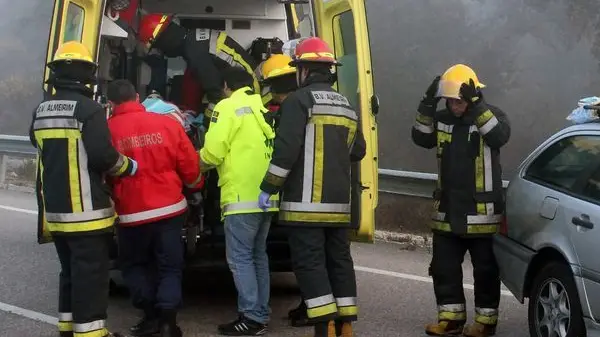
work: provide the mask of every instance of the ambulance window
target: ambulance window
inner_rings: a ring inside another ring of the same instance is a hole
[[[338,91],[349,99],[350,102],[355,109],[359,109],[358,76],[356,43],[355,38],[354,21],[352,11],[347,11],[333,17],[334,47],[336,58],[343,65],[337,68],[338,84]]]
[[[66,16],[65,29],[63,37],[63,42],[72,41],[82,41],[82,37],[84,25],[84,20],[85,12],[83,8],[73,3],[69,3]]]
[[[315,36],[313,23],[312,16],[312,11],[311,4],[310,3],[306,4],[291,4],[293,18],[292,19],[296,28],[296,34],[292,34],[297,38]]]

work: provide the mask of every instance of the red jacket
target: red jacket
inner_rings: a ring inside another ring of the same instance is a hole
[[[137,161],[138,169],[135,176],[124,178],[111,179],[110,183],[113,188],[113,197],[120,224],[126,226],[139,225],[175,216],[184,213],[187,209],[187,202],[183,192],[184,185],[193,189],[202,188],[204,180],[201,174],[199,156],[180,124],[168,116],[147,112],[144,106],[136,102],[127,102],[115,107],[113,114],[108,121],[113,144],[119,152]]]

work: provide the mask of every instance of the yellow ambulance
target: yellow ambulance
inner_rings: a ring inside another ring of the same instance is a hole
[[[102,101],[104,89],[109,81],[118,78],[126,78],[136,85],[141,96],[153,75],[144,60],[149,51],[136,39],[137,25],[142,15],[152,13],[175,14],[180,22],[194,28],[208,28],[224,30],[241,45],[249,50],[259,41],[285,41],[283,49],[293,48],[293,42],[303,37],[318,36],[328,42],[343,65],[337,69],[336,89],[347,97],[360,113],[362,130],[367,144],[366,157],[353,168],[353,220],[356,230],[352,240],[363,242],[373,242],[375,227],[374,215],[378,197],[378,148],[376,116],[379,108],[378,99],[374,92],[372,68],[365,5],[365,0],[116,0],[54,0],[54,9],[49,34],[46,61],[50,61],[57,47],[64,42],[74,40],[84,43],[94,54],[99,65],[96,93],[98,101]],[[188,266],[200,268],[218,265],[226,267],[224,255],[224,240],[222,229],[207,226],[199,228],[187,228],[182,237],[187,247]],[[289,271],[289,254],[285,237],[277,226],[273,226],[269,239],[269,252],[273,271]],[[181,79],[186,63],[180,58],[165,59],[166,71],[163,75],[171,85]],[[52,92],[52,88],[44,84],[44,94]],[[50,76],[47,67],[44,74],[44,82]],[[43,231],[41,227],[39,240],[44,241]],[[177,91],[172,87],[171,92]]]

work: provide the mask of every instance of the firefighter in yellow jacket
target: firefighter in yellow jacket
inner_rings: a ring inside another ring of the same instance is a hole
[[[486,337],[495,334],[498,317],[500,294],[499,270],[493,253],[492,237],[501,221],[504,208],[504,201],[501,176],[500,148],[508,142],[511,128],[508,119],[502,110],[485,102],[481,90],[484,86],[471,68],[461,63],[450,68],[440,77],[436,77],[428,89],[419,106],[415,124],[412,130],[412,138],[417,145],[429,149],[436,147],[439,171],[438,184],[434,196],[436,208],[432,223],[433,235],[433,256],[430,268],[438,309],[438,322],[427,326],[425,331],[429,335],[442,336],[463,334],[468,337]],[[468,249],[474,268],[475,290],[475,321],[473,325],[465,326],[466,320],[465,300],[462,282],[462,262]],[[446,98],[446,109],[436,111],[437,103],[442,98]]]
[[[358,316],[356,280],[350,251],[349,232],[351,225],[351,209],[350,190],[351,163],[359,161],[365,156],[365,141],[359,126],[357,114],[346,97],[332,89],[331,66],[340,66],[326,42],[314,36],[301,42],[296,49],[293,65],[297,68],[297,80],[300,88],[286,97],[281,106],[281,118],[274,146],[273,158],[261,186],[260,204],[264,207],[269,204],[269,195],[283,191],[278,224],[289,227],[288,237],[294,270],[307,308],[307,316],[314,325],[314,337],[352,337],[352,323]]]
[[[266,109],[263,105],[259,94],[255,94],[252,89],[253,77],[239,67],[224,70],[225,94],[228,98],[222,100],[215,106],[203,147],[200,151],[203,170],[216,167],[219,177],[218,184],[221,190],[220,204],[224,218],[226,249],[226,256],[238,293],[238,319],[218,326],[221,335],[261,335],[266,332],[270,314],[269,302],[270,274],[266,243],[271,223],[272,213],[279,210],[276,203],[264,211],[259,207],[258,198],[261,180],[267,170],[272,151],[272,145],[275,134],[271,125],[266,122],[264,116]]]
[[[39,215],[38,242],[43,243],[53,239],[61,265],[59,292],[59,329],[61,337],[96,337],[115,336],[106,329],[109,277],[109,250],[116,216],[103,176],[107,174],[115,176],[134,175],[137,169],[137,162],[118,153],[112,146],[105,111],[93,98],[93,91],[87,86],[95,81],[96,64],[85,46],[77,42],[67,42],[60,46],[48,66],[51,70],[48,93],[54,88],[57,93],[49,95],[35,110],[30,128],[30,140],[38,150],[38,163],[37,188]]]

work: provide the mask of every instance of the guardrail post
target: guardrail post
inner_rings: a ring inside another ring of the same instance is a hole
[[[7,155],[0,155],[0,186],[4,186],[5,182],[6,174],[7,158],[8,159]]]

